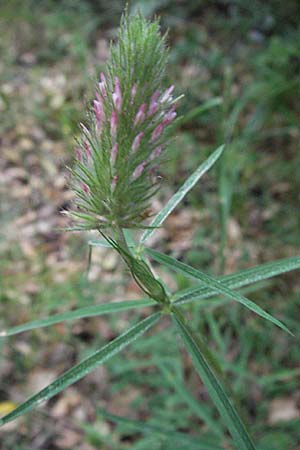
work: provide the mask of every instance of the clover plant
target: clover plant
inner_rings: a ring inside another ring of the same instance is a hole
[[[60,392],[121,351],[137,339],[147,339],[146,332],[157,325],[163,316],[167,315],[172,319],[168,325],[175,327],[198,373],[228,430],[237,450],[252,450],[256,447],[223,384],[221,371],[218,362],[206,344],[204,338],[193,331],[185,316],[185,305],[206,299],[207,303],[215,301],[215,297],[220,295],[237,302],[259,316],[271,322],[285,332],[289,332],[285,325],[239,292],[240,288],[300,267],[300,257],[287,258],[216,278],[146,246],[147,241],[199,180],[220,158],[224,150],[223,146],[214,151],[209,158],[200,165],[155,217],[149,219],[151,200],[159,188],[160,179],[156,173],[166,158],[168,145],[176,128],[176,109],[180,98],[174,86],[165,86],[165,72],[168,56],[165,36],[161,36],[158,19],[150,23],[140,14],[130,18],[126,12],[122,19],[117,42],[111,45],[109,59],[96,87],[94,101],[87,115],[86,123],[81,124],[81,137],[75,152],[75,162],[71,170],[71,185],[77,197],[72,211],[67,212],[73,222],[69,230],[89,231],[94,230],[101,235],[101,239],[89,242],[91,246],[107,246],[118,252],[145,296],[139,300],[116,302],[85,307],[20,325],[2,332],[3,337],[68,320],[115,313],[136,308],[150,307],[152,311],[145,319],[133,325],[119,336],[60,376],[54,381],[1,419],[0,424],[4,425]],[[173,270],[198,281],[193,287],[172,293],[162,280],[157,277],[147,257]],[[141,235],[137,243],[129,230],[134,230]]]

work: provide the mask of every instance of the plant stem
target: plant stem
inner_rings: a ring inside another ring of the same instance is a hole
[[[170,297],[164,285],[153,272],[148,261],[143,258],[137,258],[131,251],[128,245],[122,228],[118,227],[116,231],[116,240],[117,244],[120,248],[119,252],[127,265],[134,279],[141,289],[151,298],[155,300],[159,303],[165,306],[170,304]]]

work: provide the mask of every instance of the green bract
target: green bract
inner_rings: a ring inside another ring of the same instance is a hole
[[[105,74],[101,73],[92,110],[89,112],[87,125],[81,124],[82,134],[79,147],[76,151],[75,167],[71,171],[73,178],[73,188],[76,193],[76,210],[69,213],[73,218],[78,229],[110,229],[116,227],[141,228],[150,200],[157,188],[156,170],[168,141],[168,126],[176,117],[176,101],[171,94],[175,86],[164,89],[163,84],[167,55],[164,37],[160,35],[158,21],[149,22],[140,15],[130,20],[125,14],[122,20],[117,44],[112,44]]]

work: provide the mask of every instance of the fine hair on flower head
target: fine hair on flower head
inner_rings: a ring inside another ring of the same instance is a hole
[[[71,170],[72,176],[72,187],[76,194],[75,209],[69,212],[75,223],[76,229],[105,229],[116,226],[123,228],[143,228],[144,215],[157,188],[157,178],[153,175],[159,166],[170,138],[169,127],[176,117],[176,106],[178,98],[173,97],[174,85],[164,86],[165,71],[168,54],[165,42],[165,36],[161,36],[158,21],[148,21],[139,14],[131,18],[125,12],[116,44],[111,44],[109,57],[105,70],[100,73],[92,106],[85,124],[81,123],[81,137],[79,141],[80,149],[76,150],[74,166]]]

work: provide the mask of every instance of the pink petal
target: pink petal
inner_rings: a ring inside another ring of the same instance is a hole
[[[144,133],[145,132],[140,132],[135,138],[132,145],[132,151],[134,152],[139,148],[142,137],[143,139]]]
[[[145,113],[147,105],[145,103],[140,106],[138,111],[135,117],[134,122],[134,126],[138,125],[138,124],[143,122],[145,118]]]
[[[87,140],[84,140],[84,146],[86,153],[87,157],[89,158],[93,157],[92,156],[91,148]]]
[[[117,157],[118,151],[118,145],[119,144],[115,143],[112,148],[111,153],[111,164],[114,165]]]
[[[163,120],[162,124],[165,126],[169,125],[172,121],[176,118],[177,114],[175,111],[170,111],[170,112],[166,114],[165,118]]]
[[[89,135],[89,131],[84,124],[80,122],[80,125],[82,129],[85,134]]]
[[[163,146],[159,146],[155,148],[151,154],[149,158],[150,161],[154,160],[154,159],[159,157],[163,149]]]
[[[120,84],[118,77],[115,77],[115,91],[112,95],[113,101],[117,111],[119,111],[121,110],[122,98]]]
[[[96,118],[97,127],[99,130],[103,122],[103,118],[104,118],[102,102],[97,101],[99,100],[94,100],[94,110]]]
[[[152,116],[157,110],[159,105],[158,104],[156,101],[151,101],[150,106],[148,112],[148,117]]]
[[[76,159],[80,162],[84,161],[83,160],[82,152],[80,148],[76,148],[75,151],[75,155]]]
[[[133,103],[137,90],[137,85],[136,83],[132,86],[131,93],[131,103]]]
[[[143,173],[146,163],[147,162],[143,162],[137,166],[133,173],[133,175],[132,175],[134,180],[138,178]]]
[[[114,190],[116,186],[118,180],[118,176],[116,175],[114,175],[112,180],[111,185],[112,190]]]
[[[155,92],[152,96],[150,102],[156,102],[160,95],[160,92],[159,91],[155,91]]]
[[[152,134],[151,141],[152,142],[153,142],[158,139],[162,132],[164,128],[164,126],[162,123],[158,125],[154,130]]]
[[[99,85],[99,89],[103,97],[105,97],[107,96],[106,87],[106,78],[103,72],[100,73],[100,78],[101,82],[99,82],[98,87]]]
[[[81,182],[81,186],[83,190],[87,195],[90,191],[89,187],[85,183]]]
[[[171,97],[170,95],[174,89],[174,85],[171,85],[165,92],[162,96],[160,100],[161,103],[163,103],[169,100]]]
[[[116,111],[112,111],[111,119],[110,120],[110,124],[111,136],[114,137],[115,137],[117,132],[118,118]]]

